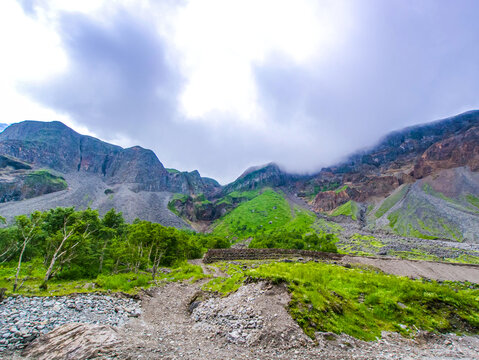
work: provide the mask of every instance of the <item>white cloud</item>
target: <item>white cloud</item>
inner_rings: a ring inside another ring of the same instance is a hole
[[[172,25],[171,45],[177,49],[180,55],[179,61],[188,81],[181,98],[184,114],[190,118],[207,118],[208,113],[217,112],[233,114],[248,126],[256,125],[265,120],[263,111],[258,103],[256,86],[252,68],[263,61],[272,54],[277,53],[289,58],[294,62],[306,65],[319,57],[327,55],[331,48],[341,43],[349,24],[349,15],[342,2],[334,1],[282,0],[212,0],[196,1],[191,0],[179,9]]]
[[[22,94],[19,89],[24,81],[37,82],[42,81],[53,75],[66,69],[67,65],[67,59],[61,47],[59,36],[50,25],[40,20],[35,20],[25,15],[19,4],[14,1],[7,0],[0,3],[0,42],[1,46],[0,69],[0,96],[2,103],[0,110],[0,121],[10,123],[30,119],[50,120],[55,119],[68,120],[67,116],[56,112],[37,103]]]

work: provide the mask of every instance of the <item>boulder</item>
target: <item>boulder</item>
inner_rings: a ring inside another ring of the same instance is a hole
[[[110,326],[78,323],[70,323],[59,327],[52,331],[38,338],[29,345],[24,351],[22,355],[28,358],[33,358],[41,360],[66,359],[87,359],[101,356],[111,351],[121,343],[116,329]]]

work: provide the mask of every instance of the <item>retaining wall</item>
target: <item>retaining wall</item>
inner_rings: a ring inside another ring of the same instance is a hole
[[[250,248],[240,249],[231,248],[227,249],[212,249],[208,250],[203,259],[203,263],[210,263],[218,261],[241,260],[251,260],[276,259],[298,257],[318,259],[341,260],[344,255],[338,254],[306,250],[284,249],[254,249]]]

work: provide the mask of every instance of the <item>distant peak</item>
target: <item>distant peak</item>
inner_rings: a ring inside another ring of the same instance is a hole
[[[266,164],[255,166],[249,167],[248,169],[241,174],[239,178],[242,178],[252,173],[257,171],[266,169],[270,168],[271,170],[280,171],[281,171],[280,167],[275,163],[273,162],[271,162]]]

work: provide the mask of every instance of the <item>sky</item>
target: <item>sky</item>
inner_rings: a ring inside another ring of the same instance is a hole
[[[164,166],[190,171],[197,168],[203,176],[213,177],[224,184],[233,180],[249,166],[275,162],[291,173],[311,173],[344,159],[348,154],[372,145],[390,131],[447,117],[479,107],[479,2],[471,0],[170,0],[1,0],[0,5],[0,123],[12,123],[25,120],[62,121],[77,131],[126,147],[137,145],[153,149]]]

